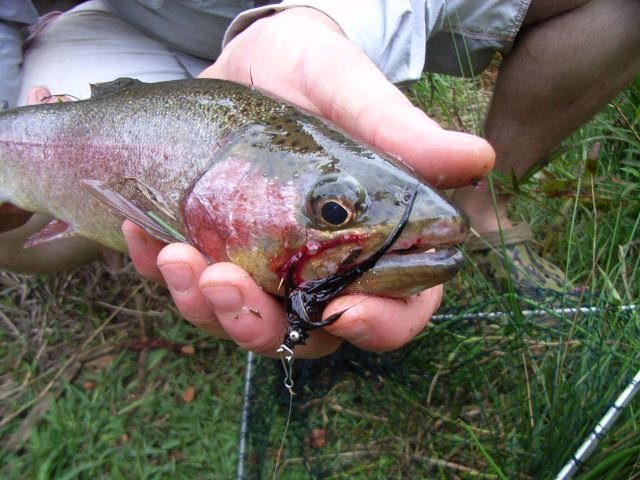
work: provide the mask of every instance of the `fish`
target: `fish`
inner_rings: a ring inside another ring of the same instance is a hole
[[[266,292],[284,297],[283,281],[287,280],[289,293],[300,285],[341,275],[375,255],[394,233],[395,237],[371,266],[358,274],[339,292],[404,297],[449,280],[461,267],[465,259],[457,247],[468,235],[468,224],[464,214],[402,162],[357,141],[329,122],[250,86],[214,79],[194,79],[147,83],[129,78],[92,86],[92,96],[85,100],[18,107],[0,112],[0,228],[5,213],[14,227],[20,210],[50,215],[54,220],[25,243],[28,248],[66,237],[81,236],[117,251],[127,252],[120,226],[126,217],[163,242],[186,242],[197,248],[210,262],[230,261],[245,269]],[[408,191],[415,197],[407,209]]]

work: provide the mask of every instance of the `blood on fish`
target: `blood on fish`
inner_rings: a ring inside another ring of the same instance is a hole
[[[295,287],[299,286],[303,281],[301,274],[303,267],[307,261],[319,255],[329,249],[346,244],[353,243],[362,248],[362,241],[365,236],[353,234],[347,234],[324,242],[312,241],[305,243],[296,253],[292,255],[286,263],[278,268],[276,272],[281,278],[285,277],[290,268],[294,268],[294,277]]]

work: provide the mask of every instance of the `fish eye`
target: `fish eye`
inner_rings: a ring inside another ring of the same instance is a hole
[[[324,175],[316,181],[312,188],[307,192],[307,214],[314,223],[331,227],[344,227],[352,222],[367,209],[367,194],[361,184],[348,174],[341,172]]]
[[[339,226],[343,225],[349,222],[354,215],[353,208],[350,206],[345,205],[338,201],[334,200],[327,200],[322,205],[320,209],[320,213],[323,220],[330,225]]]

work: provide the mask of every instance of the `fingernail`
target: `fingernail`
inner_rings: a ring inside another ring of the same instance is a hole
[[[203,288],[203,292],[217,313],[239,312],[242,308],[244,303],[243,297],[241,292],[237,287],[231,286],[213,286],[209,287]]]
[[[193,286],[194,280],[194,275],[189,265],[185,263],[169,263],[171,264],[159,265],[161,271],[170,290],[177,293],[185,293]]]

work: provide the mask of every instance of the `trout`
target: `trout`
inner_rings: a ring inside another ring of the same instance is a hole
[[[55,219],[27,242],[26,248],[69,236],[83,236],[116,251],[127,251],[120,227],[123,218],[129,218],[159,240],[189,242],[211,261],[230,261],[245,269],[265,291],[283,296],[282,282],[286,278],[296,286],[308,281],[337,276],[372,257],[395,231],[393,241],[368,269],[360,273],[343,292],[360,292],[397,297],[407,296],[450,279],[460,268],[464,257],[454,246],[464,240],[469,229],[463,215],[404,165],[356,141],[326,121],[249,87],[222,80],[194,79],[147,84],[130,78],[93,86],[91,99],[22,107],[0,111],[0,205],[51,215]],[[409,216],[407,205],[408,194],[413,194]],[[402,229],[396,228],[405,214]]]

